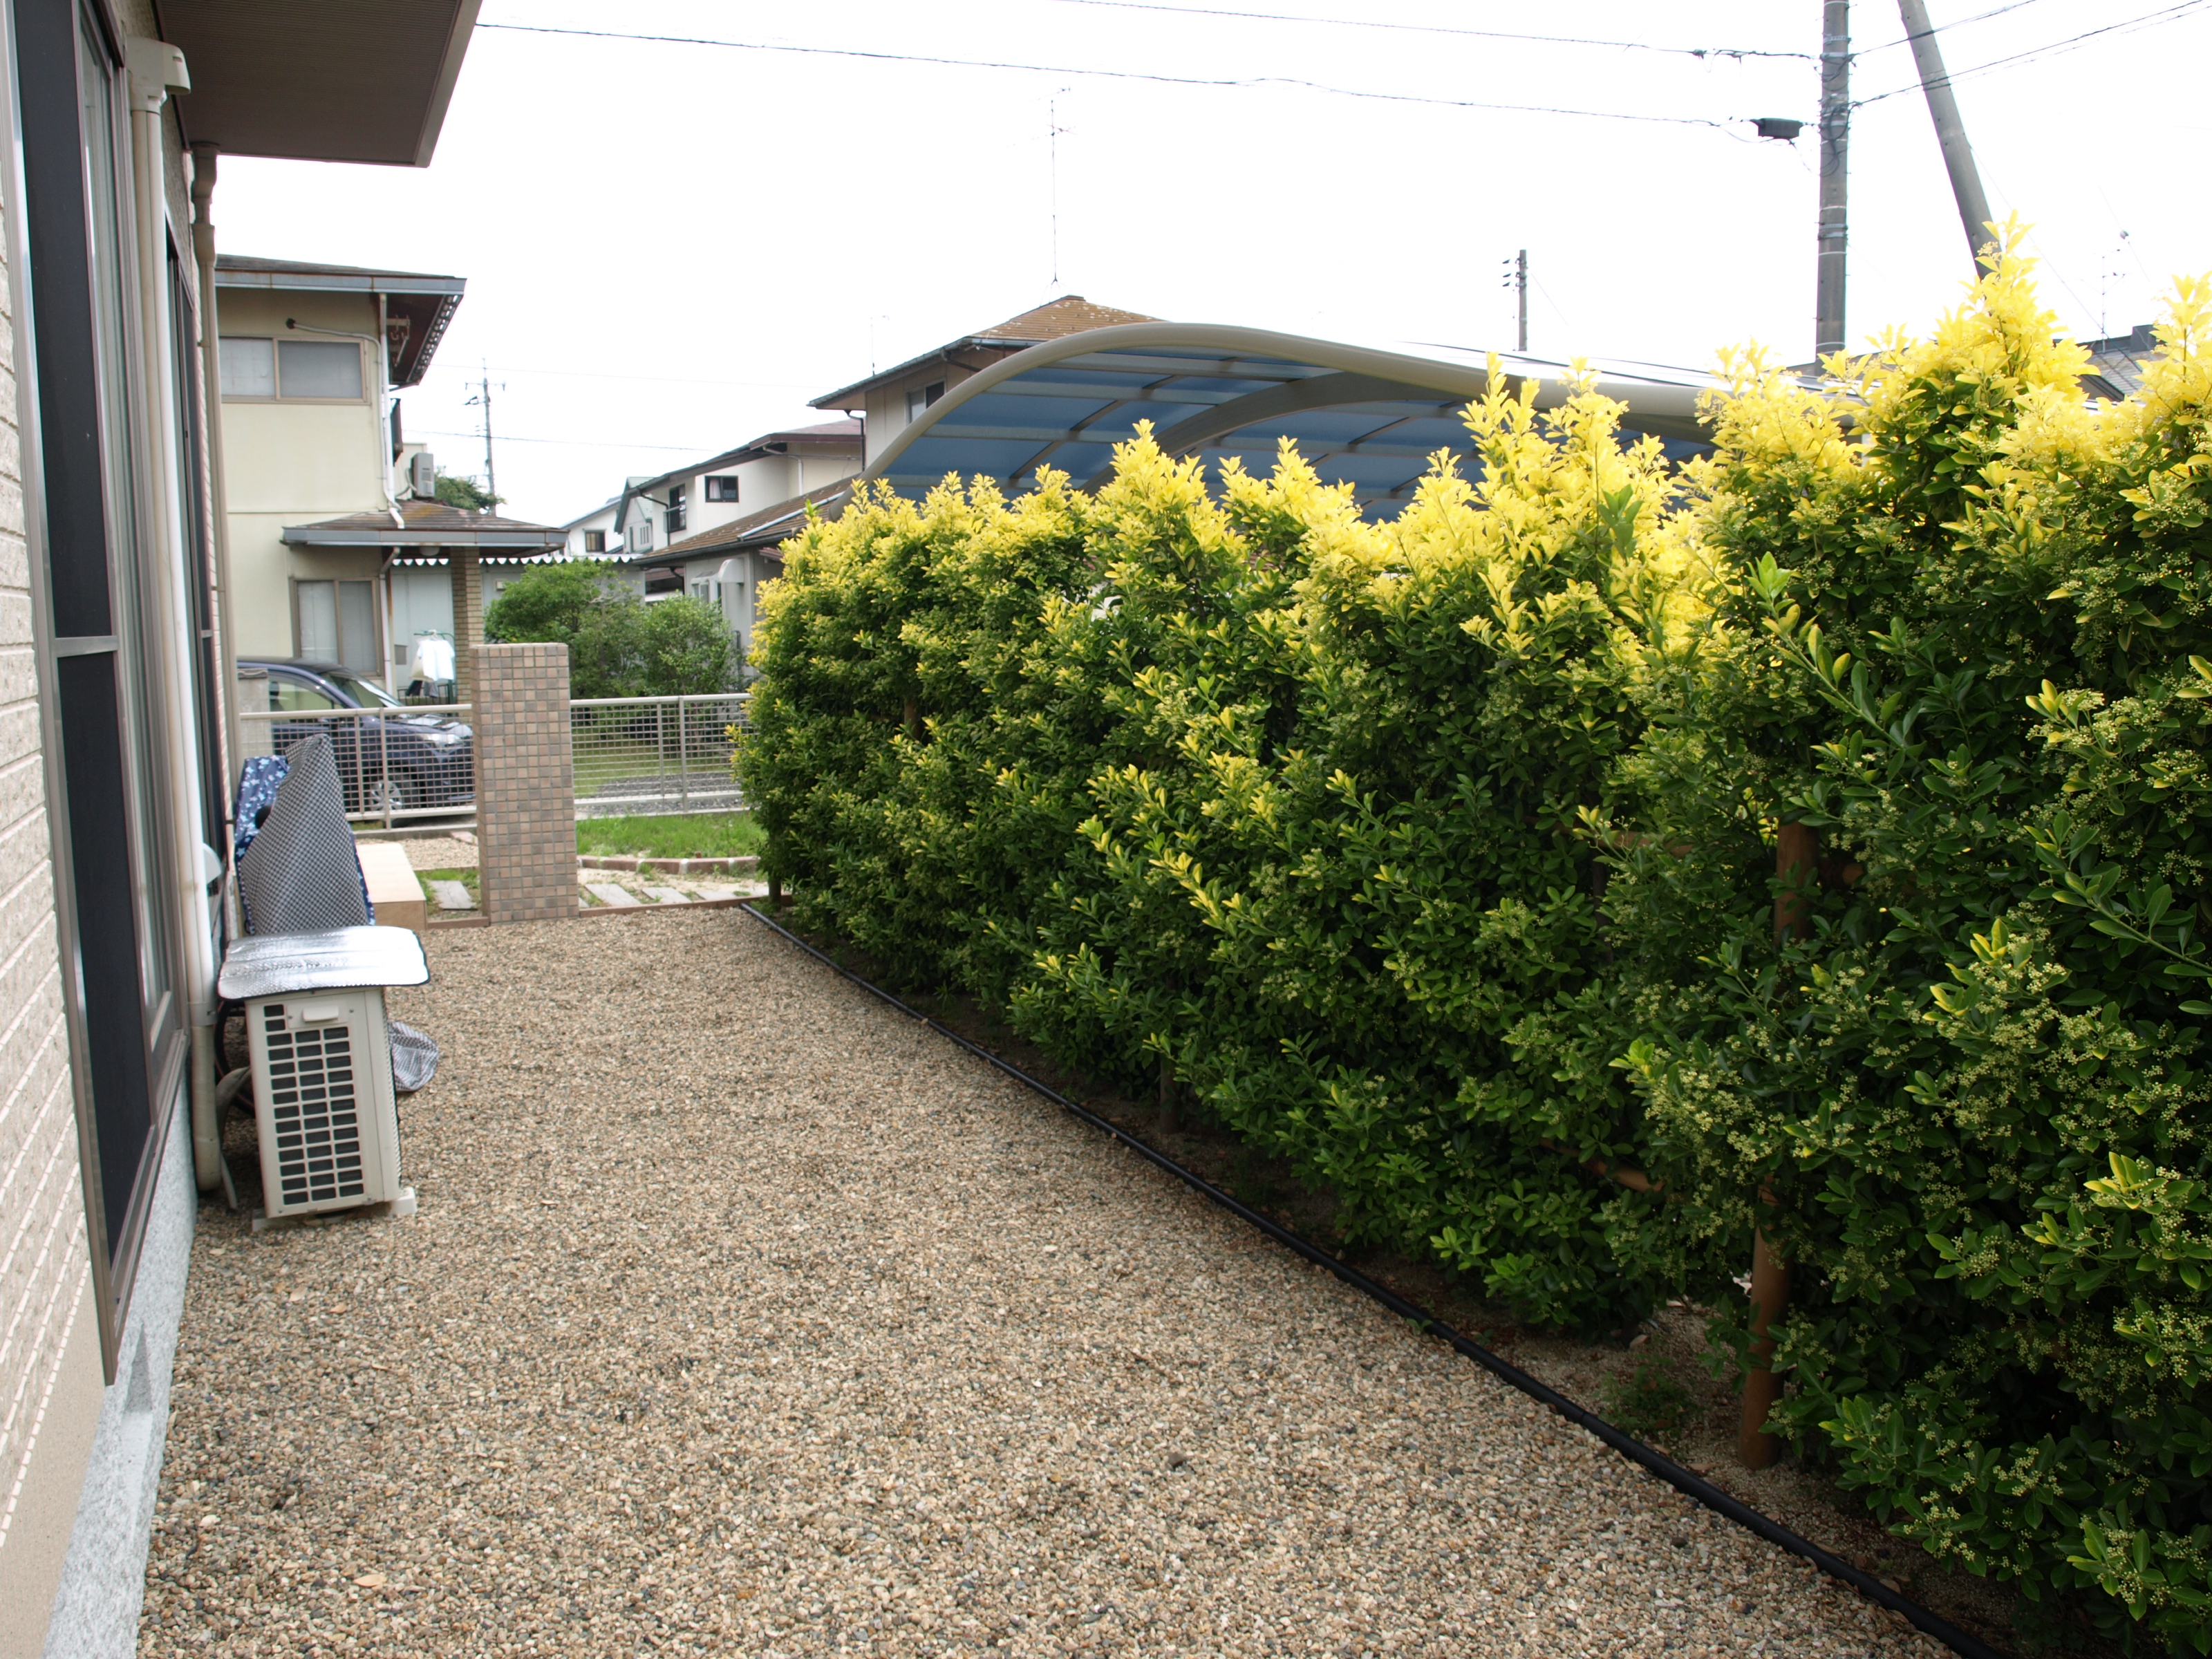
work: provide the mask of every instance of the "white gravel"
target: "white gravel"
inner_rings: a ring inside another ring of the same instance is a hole
[[[392,1010],[445,1046],[438,1080],[403,1108],[405,1159],[422,1213],[254,1236],[217,1205],[204,1212],[185,1318],[140,1651],[246,1655],[1019,1654],[1929,1654],[1936,1645],[1778,1551],[1700,1513],[1593,1442],[916,1024],[877,1004],[736,910],[710,910],[432,933],[432,984],[394,995]]]
[[[431,838],[412,838],[401,842],[415,870],[474,868],[479,866],[479,845],[474,842],[462,842],[447,836]]]

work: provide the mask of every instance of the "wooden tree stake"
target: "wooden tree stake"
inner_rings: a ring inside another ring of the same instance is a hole
[[[1781,1454],[1782,1439],[1764,1428],[1769,1412],[1781,1394],[1781,1385],[1771,1365],[1776,1345],[1771,1328],[1786,1312],[1790,1283],[1790,1265],[1771,1250],[1763,1231],[1755,1231],[1751,1277],[1750,1364],[1745,1378],[1738,1444],[1738,1460],[1749,1469],[1769,1468]],[[1816,833],[1808,825],[1782,824],[1778,836],[1777,874],[1781,888],[1775,899],[1774,922],[1778,936],[1808,937],[1812,930],[1808,886],[1818,876],[1818,847]],[[1772,1192],[1761,1188],[1762,1203],[1771,1206],[1775,1201]]]
[[[1758,1469],[1771,1466],[1781,1454],[1781,1437],[1764,1429],[1768,1413],[1781,1394],[1780,1382],[1771,1365],[1776,1344],[1771,1328],[1788,1306],[1790,1267],[1771,1250],[1763,1232],[1755,1233],[1750,1298],[1752,1340],[1749,1369],[1745,1377],[1738,1447],[1739,1460],[1747,1468]]]

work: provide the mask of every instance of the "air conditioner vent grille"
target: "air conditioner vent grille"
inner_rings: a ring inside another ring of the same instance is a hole
[[[270,1082],[270,1108],[278,1157],[278,1172],[284,1201],[288,1206],[364,1195],[365,1190],[354,1074],[354,1035],[343,1023],[289,1029],[283,1004],[264,1004],[264,1030]]]

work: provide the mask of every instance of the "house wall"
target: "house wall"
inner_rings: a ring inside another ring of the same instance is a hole
[[[858,445],[827,446],[761,455],[739,463],[703,467],[677,480],[686,487],[687,510],[684,529],[672,538],[666,528],[663,509],[649,501],[633,500],[627,524],[650,524],[653,548],[656,550],[790,500],[809,490],[841,480],[860,470]],[[706,501],[704,480],[708,476],[733,475],[739,480],[737,502]],[[572,551],[580,550],[580,537],[572,532]]]
[[[604,555],[587,553],[585,545],[585,532],[599,531],[611,544],[615,536],[615,512],[613,503],[573,523],[567,527],[566,554],[571,558],[599,557]]]
[[[103,1376],[100,1319],[93,1278],[61,957],[57,845],[68,833],[49,817],[46,718],[37,635],[45,556],[27,538],[24,472],[37,461],[20,421],[18,289],[9,264],[24,231],[13,198],[0,251],[0,1659],[33,1655],[91,1656],[132,1653],[163,1442],[169,1375],[197,1198],[182,1109],[154,1156],[159,1166],[112,1385]],[[143,373],[137,384],[155,446],[175,453],[165,308],[162,335],[137,341]],[[161,199],[174,243],[189,249],[188,164],[173,109],[161,115]],[[113,9],[129,36],[159,33],[149,0],[118,0]],[[181,928],[205,927],[204,897],[170,893],[171,913]],[[196,787],[182,786],[171,833],[198,838]],[[203,318],[208,310],[189,259],[179,272]],[[167,703],[187,695],[182,687],[152,685],[147,700]],[[185,536],[171,501],[158,502],[173,538]],[[82,365],[61,362],[46,372],[67,376]],[[131,311],[123,325],[137,339],[141,319]]]
[[[684,592],[719,605],[742,650],[750,650],[753,638],[760,583],[768,566],[757,555],[742,554],[734,556],[738,579],[732,581],[720,581],[719,574],[729,555],[720,555],[689,562],[683,567]]]
[[[942,380],[947,394],[977,371],[952,363],[941,362],[866,390],[863,412],[865,455],[864,466],[870,466],[908,424],[906,410],[907,394]]]
[[[100,1402],[102,1379],[92,1291],[57,929],[55,885],[46,789],[13,347],[15,289],[0,249],[0,304],[6,307],[0,370],[0,1654],[39,1653],[65,1553]]]
[[[391,448],[381,397],[382,352],[365,351],[364,393],[358,402],[331,403],[224,398],[222,410],[225,473],[236,649],[240,656],[289,657],[296,653],[290,584],[294,579],[374,579],[383,562],[376,550],[292,550],[280,539],[283,528],[381,508],[387,505],[383,465]],[[316,326],[372,335],[377,332],[377,308],[373,296],[228,289],[221,292],[221,329],[223,335],[284,338],[288,317]]]

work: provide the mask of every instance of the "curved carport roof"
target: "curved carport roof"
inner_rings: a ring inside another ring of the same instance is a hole
[[[1078,487],[1094,488],[1110,473],[1113,447],[1147,419],[1167,453],[1217,462],[1233,454],[1261,475],[1272,466],[1279,438],[1290,437],[1324,480],[1349,483],[1370,516],[1392,517],[1408,498],[1437,449],[1468,455],[1472,443],[1459,411],[1489,384],[1485,358],[1455,349],[1428,358],[1242,327],[1146,323],[1097,329],[1033,346],[971,376],[902,430],[865,474],[916,495],[951,474],[993,477],[1013,490],[1029,486],[1043,466],[1066,471]],[[1700,375],[1646,376],[1601,373],[1597,389],[1628,405],[1624,427],[1660,437],[1677,459],[1707,447],[1696,413],[1697,397],[1714,383]],[[1565,367],[1515,358],[1504,374],[1510,384],[1536,378],[1540,407],[1565,401]]]

